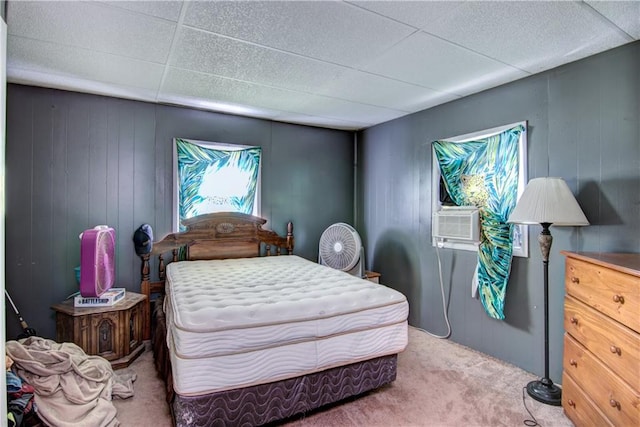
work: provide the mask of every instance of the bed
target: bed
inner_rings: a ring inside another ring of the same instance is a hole
[[[294,242],[293,225],[288,223],[285,237],[263,227],[267,220],[239,213],[214,213],[185,220],[186,231],[171,234],[153,245],[152,253],[142,256],[142,292],[147,295],[145,334],[152,342],[156,367],[165,380],[167,396],[175,426],[260,425],[276,422],[378,388],[396,380],[397,354],[406,348],[408,304],[404,295],[392,289],[307,260],[293,254]],[[158,280],[151,281],[150,266],[157,256]]]

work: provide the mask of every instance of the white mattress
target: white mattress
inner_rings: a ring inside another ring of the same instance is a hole
[[[406,348],[408,337],[407,323],[402,323],[358,332],[274,347],[254,351],[200,359],[183,359],[170,351],[173,377],[174,392],[184,396],[192,396],[262,384],[282,380],[374,358],[399,353]]]
[[[174,388],[179,394],[192,395],[278,380],[401,351],[406,347],[408,306],[405,296],[394,290],[309,261],[296,256],[274,256],[257,258],[170,263],[167,268],[165,310],[169,327],[167,342],[172,354]]]

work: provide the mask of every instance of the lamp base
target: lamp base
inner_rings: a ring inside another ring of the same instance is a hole
[[[542,378],[544,379],[529,382],[526,387],[528,393],[533,399],[546,404],[556,406],[561,406],[561,400],[562,390],[558,387],[548,378]]]

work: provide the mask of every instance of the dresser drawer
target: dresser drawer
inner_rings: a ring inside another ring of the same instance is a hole
[[[595,405],[580,389],[570,376],[564,371],[562,378],[562,405],[566,415],[576,426],[591,426],[595,427],[604,426],[613,426]]]
[[[564,318],[564,329],[620,377],[631,385],[636,391],[640,391],[640,335],[605,316],[586,305],[567,295],[565,299]]]
[[[640,278],[629,274],[573,258],[566,258],[565,282],[567,294],[571,295],[599,311],[622,323],[635,331],[640,333]]]
[[[563,367],[566,372],[575,382],[591,399],[607,418],[616,426],[635,426],[640,425],[640,395],[631,388],[627,383],[623,381],[591,354],[568,334],[565,333]]]

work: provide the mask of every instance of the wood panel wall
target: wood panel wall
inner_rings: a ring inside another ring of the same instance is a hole
[[[42,336],[55,338],[54,314],[50,307],[77,290],[73,268],[79,265],[79,233],[98,224],[107,224],[115,228],[117,234],[116,285],[132,291],[139,290],[139,260],[135,255],[132,240],[134,230],[143,223],[150,223],[157,240],[172,230],[172,139],[176,137],[230,143],[258,145],[263,148],[262,181],[262,216],[268,220],[267,227],[285,234],[287,221],[293,221],[296,240],[295,254],[316,260],[318,240],[323,230],[335,221],[353,222],[353,134],[349,132],[280,123],[270,121],[49,89],[9,84],[7,99],[6,196],[6,286],[25,319]],[[12,311],[6,311],[7,337],[15,337],[21,328]]]
[[[438,139],[464,134],[524,120],[528,120],[528,177],[559,176],[566,180],[591,223],[587,228],[550,228],[554,238],[550,263],[550,370],[553,381],[561,381],[564,260],[559,250],[640,252],[640,43],[636,42],[559,68],[380,125],[359,133],[358,215],[356,225],[363,235],[371,267],[382,274],[382,282],[404,292],[410,300],[410,323],[438,334],[446,333],[438,269],[438,255],[441,262],[453,340],[541,375],[544,369],[543,267],[537,239],[541,227],[530,226],[530,257],[514,259],[507,291],[504,322],[492,319],[485,314],[480,301],[471,297],[471,281],[477,260],[476,253],[450,250],[437,251],[431,244],[431,142]]]

